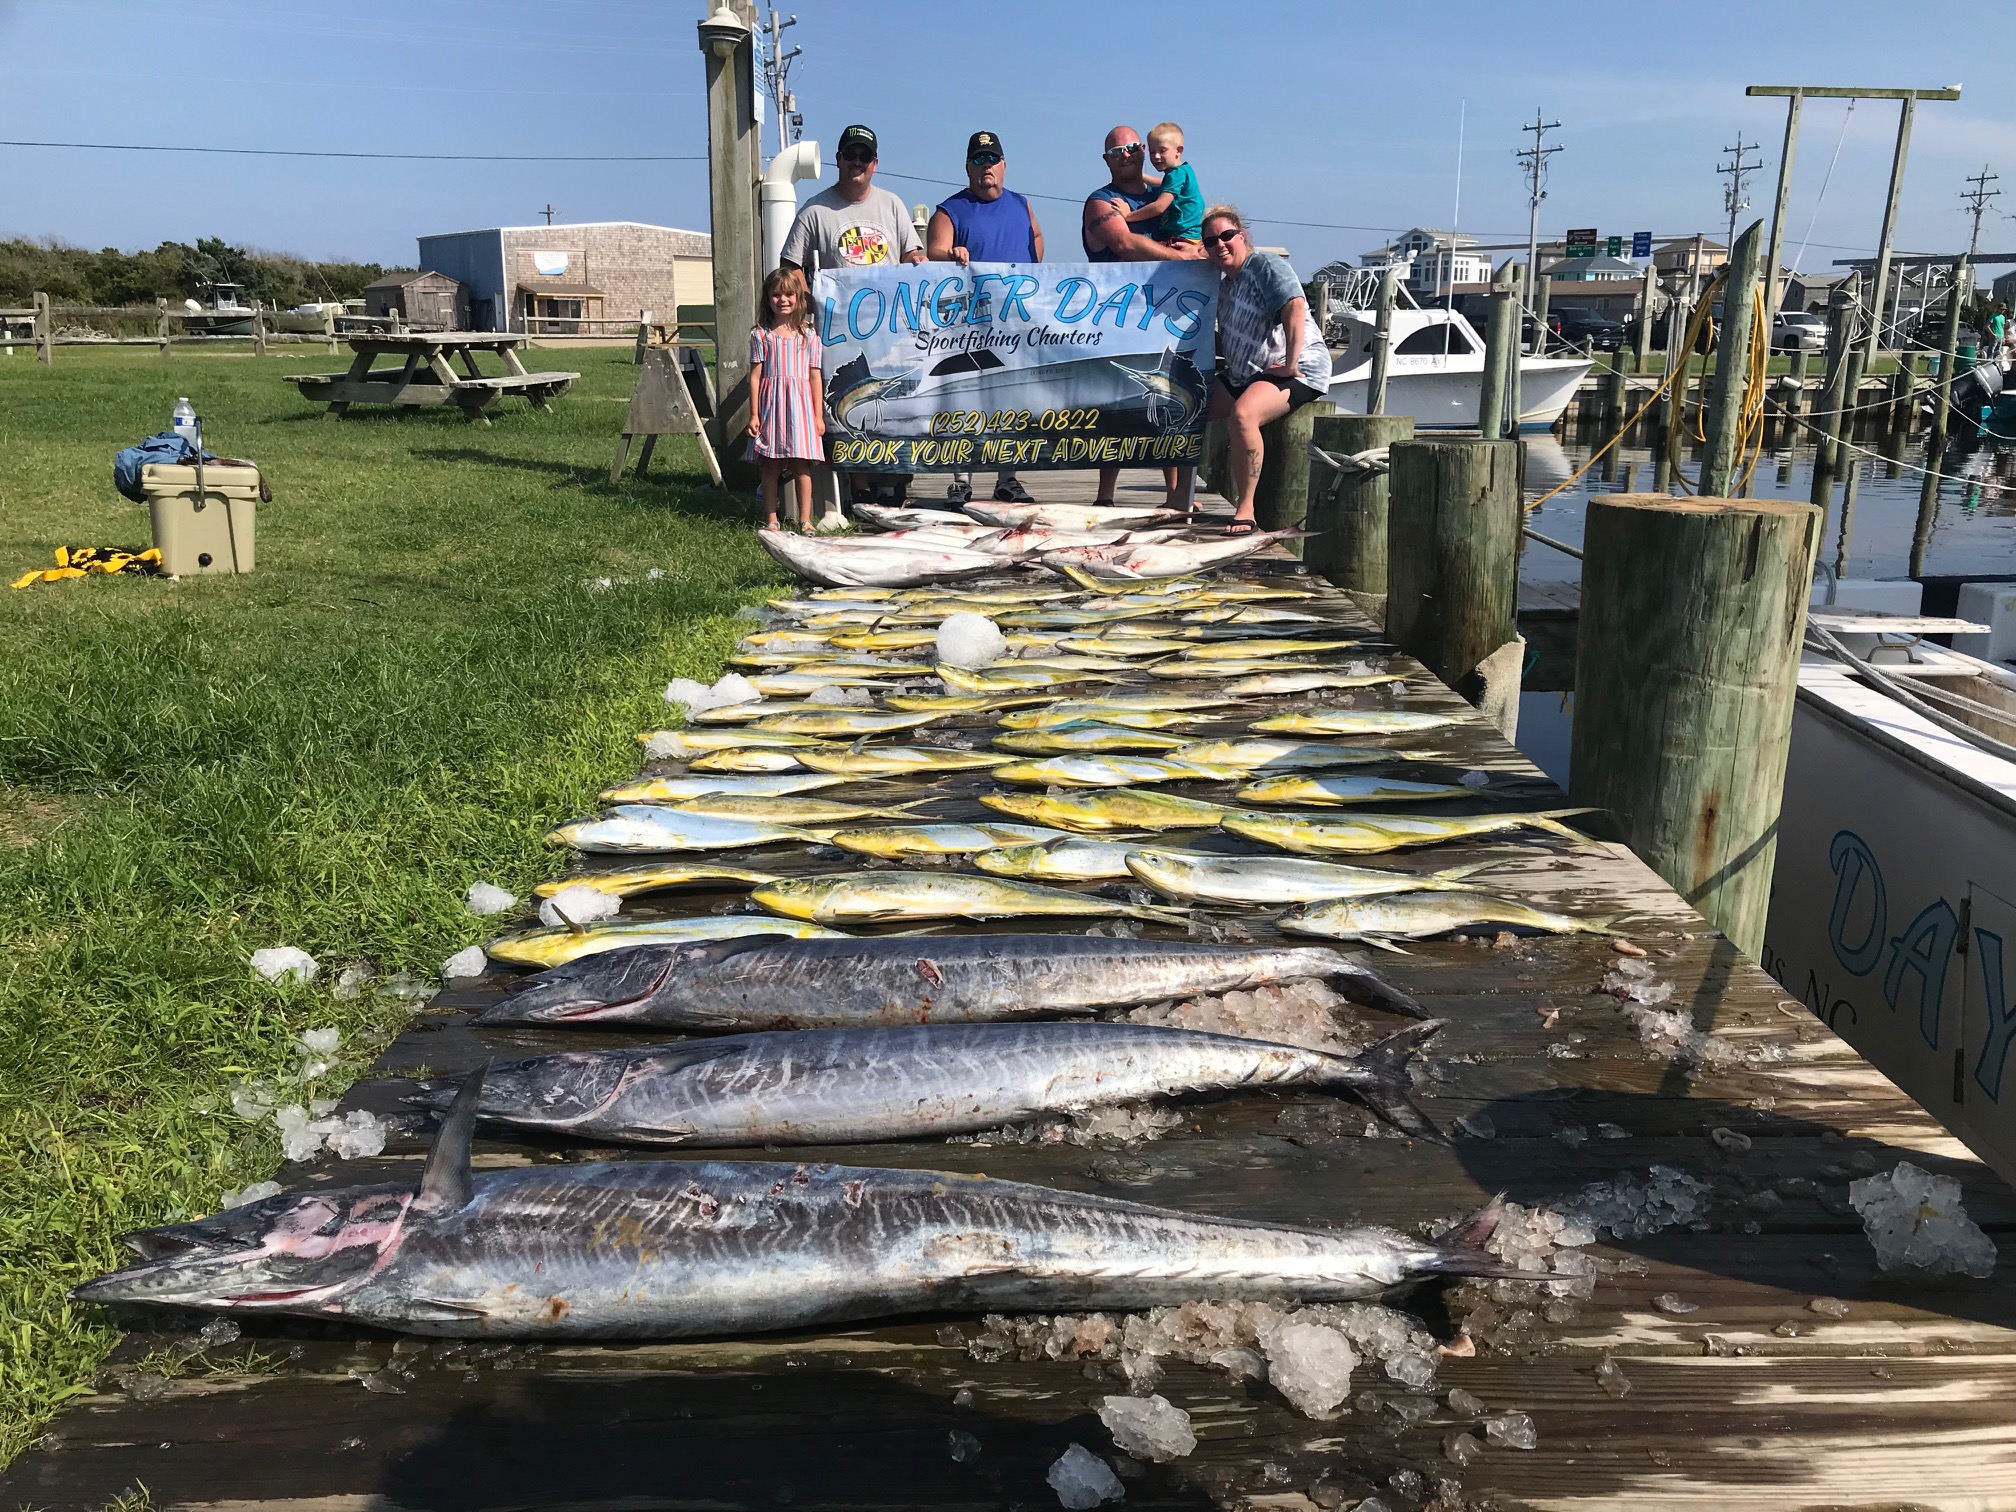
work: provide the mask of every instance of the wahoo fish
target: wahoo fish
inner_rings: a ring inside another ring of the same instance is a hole
[[[989,793],[979,796],[983,805],[1027,820],[1078,833],[1185,828],[1210,828],[1243,810],[1151,790],[1120,788],[1078,793]]]
[[[774,879],[775,874],[713,864],[684,863],[655,865],[598,872],[580,873],[540,882],[533,890],[536,896],[550,897],[571,888],[588,888],[611,896],[626,897],[680,885],[740,882],[751,885]]]
[[[987,769],[1002,766],[1015,759],[1007,754],[928,746],[891,746],[799,751],[800,764],[850,779],[855,778],[934,774]]]
[[[813,736],[854,738],[915,728],[932,723],[945,716],[942,711],[885,713],[856,708],[835,708],[823,710],[774,712],[756,719],[758,730]]]
[[[483,1076],[477,1118],[527,1129],[619,1143],[695,1147],[831,1144],[937,1137],[1088,1109],[1251,1088],[1309,1087],[1357,1095],[1405,1133],[1442,1140],[1408,1093],[1406,1061],[1444,1026],[1429,1020],[1386,1036],[1353,1056],[1246,1038],[1129,1023],[935,1024],[754,1033],[662,1046],[566,1052],[491,1064]],[[445,1111],[456,1093],[452,1084],[426,1083],[412,1102]]]
[[[1171,752],[1172,759],[1251,771],[1291,771],[1366,764],[1407,759],[1404,754],[1381,747],[1367,747],[1263,738],[1237,738],[1212,741],[1194,741],[1181,745]]]
[[[902,586],[977,576],[1000,570],[1002,557],[960,549],[922,550],[875,546],[873,536],[844,544],[836,538],[821,539],[761,528],[756,533],[759,544],[785,568],[802,579],[833,586]]]
[[[1367,674],[1295,670],[1277,670],[1245,676],[1227,685],[1226,692],[1237,697],[1273,696],[1325,689],[1355,689],[1403,683],[1404,677],[1393,673]]]
[[[1265,660],[1277,657],[1346,649],[1362,645],[1361,639],[1314,640],[1289,638],[1267,639],[1250,639],[1240,638],[1201,644],[1188,648],[1186,655],[1195,660]]]
[[[689,945],[652,945],[604,955],[532,977],[482,1013],[477,1023],[638,1026],[710,1032],[851,1027],[878,1024],[989,1022],[1067,1016],[1303,981],[1321,981],[1357,1002],[1417,1019],[1427,1017],[1415,1000],[1359,961],[1326,947],[1220,945],[1186,941],[1114,939],[1073,934],[968,934],[934,937],[742,938]],[[770,920],[779,935],[793,926]]]
[[[632,1161],[473,1170],[470,1156],[484,1076],[470,1075],[445,1118],[416,1188],[401,1182],[287,1192],[202,1219],[127,1235],[137,1262],[74,1288],[77,1302],[190,1307],[237,1315],[290,1314],[427,1335],[494,1339],[673,1338],[788,1330],[914,1313],[1146,1308],[1195,1300],[1275,1298],[1314,1302],[1368,1299],[1439,1274],[1529,1278],[1483,1249],[1501,1217],[1498,1202],[1436,1241],[1377,1226],[1315,1230],[1191,1214],[1093,1195],[949,1173],[778,1162]]]
[[[986,919],[1036,916],[1061,917],[1124,917],[1153,922],[1187,923],[1187,916],[1164,908],[1132,904],[1095,895],[958,872],[869,871],[788,878],[759,886],[750,895],[755,902],[783,916],[822,924],[915,922],[953,918]]]
[[[1509,926],[1550,933],[1610,933],[1614,922],[1611,917],[1579,917],[1536,908],[1521,901],[1470,891],[1446,891],[1365,898],[1344,898],[1312,903],[1277,920],[1277,928],[1292,933],[1372,943],[1395,938],[1416,939],[1474,927]]]
[[[1005,729],[1033,729],[1088,720],[1109,724],[1127,724],[1120,714],[1161,714],[1174,716],[1163,723],[1191,722],[1180,716],[1198,711],[1221,708],[1238,701],[1221,695],[1148,692],[1108,694],[1100,697],[1052,702],[1047,707],[1007,714],[1000,722]]]
[[[603,789],[602,800],[613,803],[667,803],[725,793],[772,796],[797,794],[840,785],[845,779],[819,773],[812,774],[665,776],[647,776]]]
[[[1139,844],[1140,840],[1101,840],[1070,835],[1046,842],[1009,845],[983,852],[974,858],[976,868],[992,875],[1076,882],[1094,882],[1131,879],[1127,858]]]
[[[971,671],[945,663],[938,663],[933,673],[949,688],[968,693],[1006,692],[1075,683],[1118,680],[1120,674],[1112,672],[1002,666],[980,671]]]
[[[1176,781],[1237,781],[1246,774],[1241,771],[1149,756],[1077,754],[1019,761],[996,768],[993,775],[1003,781],[1071,787],[1117,788]]]
[[[1337,708],[1293,711],[1268,716],[1255,722],[1252,727],[1255,732],[1307,735],[1377,735],[1415,732],[1444,727],[1458,722],[1458,715],[1420,711]]]
[[[992,852],[998,847],[1015,846],[1065,837],[1060,831],[1037,826],[995,823],[943,823],[922,825],[902,825],[835,830],[828,842],[845,850],[895,861],[917,856],[950,856]]]
[[[1011,730],[995,738],[993,744],[1000,749],[1026,755],[1169,750],[1190,744],[1187,737],[1095,722],[1085,722],[1021,731]]]
[[[621,805],[596,818],[571,821],[550,832],[546,840],[583,852],[608,854],[698,852],[773,844],[783,841],[823,842],[824,834],[797,827],[745,820],[714,818],[659,805]]]
[[[808,923],[744,915],[692,917],[598,923],[582,927],[543,927],[498,937],[483,944],[484,952],[493,962],[552,969],[586,957],[647,945],[666,945],[790,934],[800,938],[832,937],[839,932]]]
[[[1207,902],[1265,906],[1413,891],[1464,891],[1463,878],[1503,863],[1492,860],[1421,874],[1278,856],[1235,856],[1206,852],[1170,850],[1137,844],[1126,848],[1125,872],[1170,896]]]
[[[726,750],[763,747],[780,748],[815,743],[816,737],[741,730],[685,729],[644,732],[637,738],[665,759],[685,760]]]
[[[949,518],[948,512],[942,509],[893,507],[861,502],[851,505],[853,515],[883,530],[897,530],[932,526]]]
[[[1239,790],[1238,797],[1257,803],[1300,803],[1328,805],[1399,801],[1435,801],[1479,796],[1483,790],[1455,784],[1442,784],[1381,777],[1294,774],[1264,778]]]
[[[1560,822],[1562,818],[1596,811],[1587,807],[1523,813],[1436,817],[1395,814],[1362,815],[1336,818],[1234,811],[1222,823],[1227,832],[1303,854],[1334,852],[1364,854],[1499,834],[1522,828],[1535,828],[1580,843],[1589,838]]]

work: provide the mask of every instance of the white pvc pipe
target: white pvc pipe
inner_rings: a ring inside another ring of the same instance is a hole
[[[780,152],[772,159],[761,180],[759,191],[762,268],[766,275],[779,265],[783,245],[797,211],[796,182],[817,178],[822,170],[819,144],[815,141],[802,141]]]

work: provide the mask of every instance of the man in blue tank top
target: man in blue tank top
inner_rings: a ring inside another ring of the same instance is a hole
[[[1005,156],[997,134],[980,130],[970,136],[966,156],[967,188],[949,197],[935,211],[927,229],[926,252],[931,260],[971,263],[1034,263],[1043,260],[1043,234],[1027,198],[1005,188]],[[994,500],[1012,503],[1034,502],[1011,468],[996,473]],[[971,499],[970,474],[954,473],[947,492],[948,503],[962,504]]]

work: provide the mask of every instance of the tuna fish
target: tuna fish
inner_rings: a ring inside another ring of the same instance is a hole
[[[1274,1298],[1314,1301],[1363,1300],[1438,1274],[1529,1278],[1483,1250],[1501,1214],[1497,1202],[1437,1241],[1374,1226],[1316,1230],[1183,1213],[1099,1196],[950,1173],[779,1162],[635,1161],[472,1170],[471,1147],[482,1074],[470,1076],[447,1116],[416,1188],[394,1183],[288,1192],[196,1221],[128,1235],[139,1262],[75,1288],[78,1302],[189,1307],[243,1315],[288,1314],[428,1335],[498,1339],[673,1338],[797,1329],[918,1312],[1139,1309],[1194,1300]]]
[[[757,541],[778,562],[800,578],[832,586],[901,586],[978,576],[1001,569],[1002,557],[955,548],[927,550],[872,545],[873,537],[861,543],[822,540],[770,530],[758,530]]]
[[[937,937],[738,939],[687,945],[649,945],[597,956],[532,978],[480,1015],[479,1024],[615,1025],[721,1032],[917,1023],[973,1023],[1057,1017],[1317,979],[1358,1002],[1416,1019],[1426,1017],[1413,998],[1349,956],[1324,947],[1234,946],[1180,941],[1128,940],[1069,934],[974,934]],[[791,927],[778,920],[751,920],[782,934]]]
[[[844,1143],[937,1137],[1041,1117],[1152,1099],[1252,1088],[1305,1086],[1352,1092],[1405,1132],[1440,1140],[1440,1134],[1408,1097],[1406,1058],[1444,1026],[1435,1019],[1398,1031],[1353,1056],[1225,1035],[1126,1023],[1075,1022],[907,1026],[757,1033],[651,1047],[569,1052],[493,1064],[484,1079],[478,1117],[519,1127],[622,1143],[721,1147]],[[415,1102],[445,1110],[454,1095],[449,1084],[429,1084]]]

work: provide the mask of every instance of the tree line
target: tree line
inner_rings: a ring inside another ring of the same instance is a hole
[[[54,302],[91,305],[150,305],[157,299],[199,298],[215,283],[236,283],[247,303],[255,299],[270,307],[358,297],[364,287],[390,270],[376,263],[310,260],[288,254],[254,251],[232,245],[219,238],[201,238],[193,245],[168,240],[151,250],[125,252],[112,247],[94,251],[50,240],[0,239],[0,305],[21,306],[37,291],[48,293]]]

